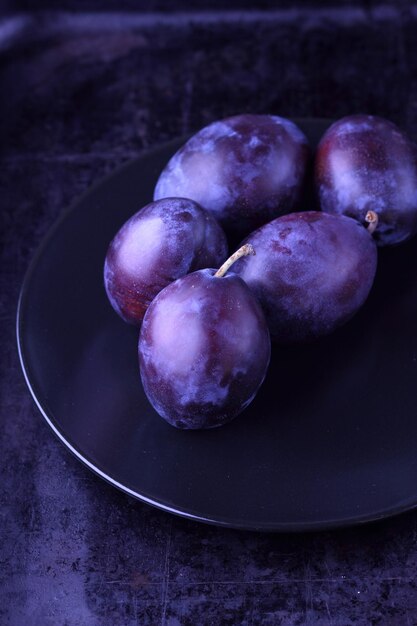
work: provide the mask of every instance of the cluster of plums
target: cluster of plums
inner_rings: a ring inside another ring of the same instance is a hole
[[[139,358],[142,383],[150,403],[163,418],[178,428],[210,428],[224,424],[241,412],[254,398],[267,372],[271,349],[270,340],[286,344],[313,340],[329,333],[349,320],[364,303],[373,284],[377,263],[377,246],[397,244],[410,238],[417,230],[417,147],[392,123],[376,116],[352,115],[335,122],[322,137],[314,157],[315,187],[321,210],[292,212],[299,208],[311,154],[306,137],[294,123],[278,116],[245,114],[215,122],[199,131],[171,158],[157,181],[153,201],[127,220],[109,246],[104,269],[105,289],[113,307],[125,321],[140,326]],[[227,260],[227,240],[225,236],[245,238],[240,248]]]

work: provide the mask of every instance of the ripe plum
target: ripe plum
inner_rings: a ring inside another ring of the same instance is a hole
[[[331,215],[318,211],[308,211],[282,216],[263,226],[248,237],[246,241],[256,249],[256,256],[242,258],[234,265],[234,271],[242,277],[258,298],[265,312],[272,340],[283,343],[309,341],[331,332],[351,318],[364,302],[372,286],[377,264],[376,245],[370,233],[358,222],[348,217]]]
[[[317,150],[315,162],[315,179],[321,210],[331,213],[350,216],[364,223],[367,212],[372,209],[378,216],[378,225],[375,232],[376,243],[381,246],[397,244],[408,239],[417,232],[417,148],[396,125],[380,117],[368,115],[351,115],[343,118],[332,125],[323,136]]]
[[[230,421],[252,401],[265,377],[270,357],[270,338],[264,315],[258,302],[242,279],[232,273],[223,275],[227,268],[226,264],[217,272],[213,269],[198,270],[173,282],[158,294],[146,312],[141,329],[139,343],[139,358],[142,383],[149,400],[157,412],[172,425],[184,429],[212,428]]]
[[[191,200],[180,198],[167,198],[149,204],[132,216],[120,229],[110,244],[105,260],[104,271],[104,279],[107,295],[115,311],[127,322],[139,325],[148,306],[158,292],[174,280],[196,269],[221,264],[227,255],[227,245],[225,235],[216,220],[196,203]]]
[[[170,196],[188,197],[198,202],[220,221],[227,233],[243,236],[275,217],[293,210],[300,197],[304,181],[309,152],[307,139],[299,128],[292,122],[282,117],[267,115],[242,114],[215,122],[202,129],[187,141],[171,159],[161,173],[154,192],[154,199]]]

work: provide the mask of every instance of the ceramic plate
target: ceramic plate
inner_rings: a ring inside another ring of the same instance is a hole
[[[145,397],[139,378],[137,351],[137,330],[123,323],[111,309],[103,289],[102,267],[109,241],[128,217],[151,200],[154,184],[165,163],[182,143],[182,139],[145,153],[87,193],[55,224],[32,262],[22,288],[17,321],[19,351],[26,380],[37,405],[53,431],[82,462],[113,485],[136,498],[170,512],[201,521],[238,528],[274,531],[313,530],[370,521],[406,510],[417,505],[417,239],[397,248],[380,251],[377,279],[366,305],[349,324],[333,335],[307,347],[274,348],[269,374],[257,398],[243,414],[225,427],[209,431],[177,431],[156,415]],[[323,120],[297,120],[314,146],[329,123]],[[311,208],[311,196],[307,195],[304,208]]]

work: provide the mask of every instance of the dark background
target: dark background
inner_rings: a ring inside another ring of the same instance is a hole
[[[93,183],[142,151],[224,116],[245,111],[292,116],[336,117],[359,111],[379,114],[396,121],[417,140],[417,6],[410,3],[344,2],[257,2],[232,2],[224,9],[221,0],[186,2],[117,0],[9,1],[0,2],[0,356],[1,360],[0,487],[0,624],[32,626],[235,625],[317,624],[322,625],[417,624],[417,514],[413,512],[365,527],[316,534],[272,535],[233,531],[191,523],[143,505],[114,490],[79,464],[52,434],[34,406],[20,371],[14,332],[17,299],[26,268],[41,239],[64,209]]]

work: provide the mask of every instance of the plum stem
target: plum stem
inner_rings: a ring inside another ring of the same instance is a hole
[[[378,220],[379,222],[378,216],[376,212],[372,210],[369,210],[366,215],[365,219],[368,224],[367,231],[372,235],[376,229],[378,225]]]
[[[223,277],[230,268],[236,261],[242,257],[249,255],[254,255],[256,254],[255,250],[251,244],[247,243],[241,247],[227,259],[214,275],[216,277]]]

